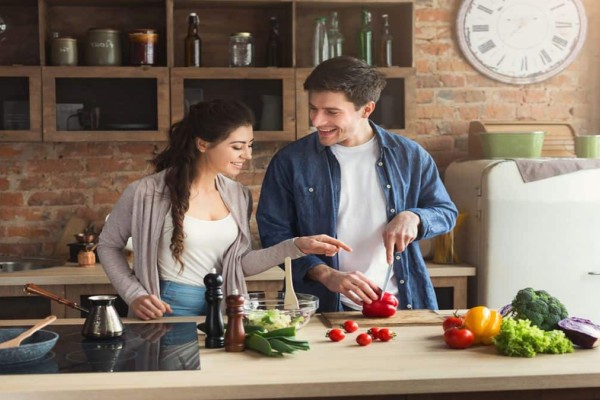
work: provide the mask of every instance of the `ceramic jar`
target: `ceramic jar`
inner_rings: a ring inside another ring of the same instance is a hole
[[[51,50],[50,59],[51,66],[76,66],[78,62],[77,41],[76,39],[69,37],[56,37],[51,39],[50,50]]]
[[[121,66],[121,52],[120,33],[118,30],[110,29],[90,29],[88,31],[85,46],[85,64],[91,66]]]

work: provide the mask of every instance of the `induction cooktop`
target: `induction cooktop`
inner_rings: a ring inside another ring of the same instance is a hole
[[[200,370],[199,349],[196,324],[192,322],[178,322],[176,323],[149,323],[125,324],[123,334],[120,338],[87,340],[81,333],[82,325],[56,325],[44,328],[57,332],[60,336],[53,349],[41,359],[19,364],[0,365],[0,375],[11,374],[39,374],[62,373],[97,372],[163,371],[190,370]]]

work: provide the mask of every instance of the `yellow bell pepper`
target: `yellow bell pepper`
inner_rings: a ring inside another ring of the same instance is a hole
[[[495,310],[491,310],[483,306],[477,306],[468,310],[464,317],[464,326],[474,334],[475,338],[475,343],[490,344],[492,343],[492,339],[499,333],[502,323],[502,316]]]

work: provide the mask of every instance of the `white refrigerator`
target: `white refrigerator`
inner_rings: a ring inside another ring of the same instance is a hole
[[[468,213],[463,225],[456,233],[456,250],[462,261],[476,267],[476,276],[469,284],[469,306],[484,305],[493,308],[498,308],[511,302],[518,290],[527,287],[546,290],[565,304],[570,316],[579,316],[600,323],[600,169],[587,169],[526,183],[525,184],[514,160],[472,160],[452,163],[445,172],[445,186],[460,212]]]

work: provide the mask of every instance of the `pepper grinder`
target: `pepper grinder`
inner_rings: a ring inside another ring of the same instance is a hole
[[[213,268],[209,274],[205,275],[204,282],[206,289],[205,297],[207,302],[206,327],[206,333],[205,348],[223,348],[225,344],[224,335],[224,325],[221,310],[221,302],[223,299],[223,292],[221,287],[223,284],[223,280],[222,276],[216,273],[216,269]]]
[[[231,295],[227,296],[226,301],[227,308],[226,311],[228,319],[227,322],[227,327],[225,337],[225,350],[228,352],[240,352],[245,350],[245,332],[243,324],[243,311],[244,297],[240,295],[238,290],[234,289]]]

